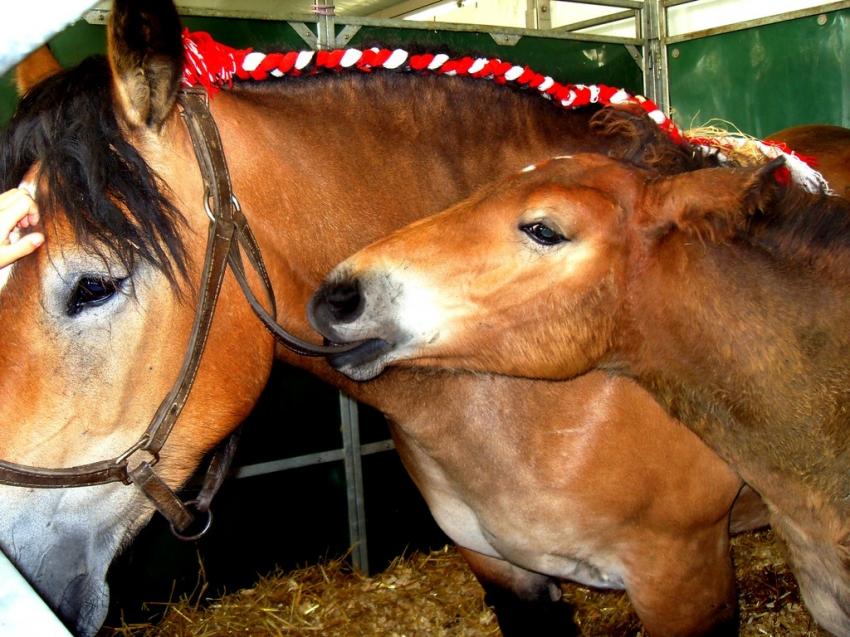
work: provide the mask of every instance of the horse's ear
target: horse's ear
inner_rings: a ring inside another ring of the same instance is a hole
[[[770,209],[783,190],[777,171],[784,169],[784,159],[780,157],[762,166],[743,168],[712,168],[683,173],[651,182],[647,186],[639,214],[638,221],[648,235],[654,238],[660,238],[675,229],[716,240],[728,237],[738,229],[743,228],[753,214]]]
[[[180,21],[172,0],[114,0],[108,28],[108,56],[112,72],[115,95],[119,110],[130,127],[146,126],[158,130],[173,107],[180,84],[183,65],[183,50]]]
[[[17,92],[20,97],[38,83],[62,70],[61,66],[50,50],[47,45],[42,45],[18,64],[15,70],[15,80]]]

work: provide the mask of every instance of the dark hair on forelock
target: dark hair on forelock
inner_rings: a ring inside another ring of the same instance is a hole
[[[63,71],[36,85],[23,97],[7,127],[0,134],[0,185],[3,190],[16,187],[35,161],[40,163],[40,188],[37,201],[42,216],[47,220],[63,213],[71,223],[77,243],[102,256],[113,253],[130,273],[139,258],[157,267],[176,287],[178,276],[186,273],[186,255],[177,230],[184,218],[166,196],[167,188],[139,153],[125,138],[113,109],[110,71],[105,57],[97,56],[87,59],[75,68]]]

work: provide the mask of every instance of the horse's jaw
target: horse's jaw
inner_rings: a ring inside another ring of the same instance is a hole
[[[129,512],[141,509],[132,502],[140,497],[135,489],[118,484],[114,485],[48,490],[1,486],[0,491],[0,547],[40,595],[75,635],[90,637],[96,634],[105,620],[109,606],[109,589],[105,578],[110,564],[126,539],[150,517],[150,513],[132,516]],[[133,517],[140,518],[131,523]]]

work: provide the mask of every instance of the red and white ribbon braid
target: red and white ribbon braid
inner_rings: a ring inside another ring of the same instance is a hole
[[[187,86],[201,84],[213,92],[220,86],[229,86],[234,79],[262,81],[269,77],[313,75],[329,71],[354,70],[367,73],[376,69],[399,70],[411,72],[429,72],[437,75],[474,77],[538,90],[540,94],[564,108],[575,109],[592,104],[608,105],[637,104],[677,142],[682,140],[682,134],[672,121],[652,102],[640,96],[633,96],[624,90],[604,85],[562,84],[550,77],[537,73],[527,66],[515,65],[496,58],[451,57],[442,53],[410,54],[402,49],[345,49],[314,51],[293,51],[282,53],[264,53],[250,49],[236,50],[216,42],[207,33],[184,30],[183,37],[186,54],[183,83]]]
[[[452,57],[442,53],[411,54],[402,49],[369,48],[364,50],[353,48],[316,51],[294,51],[267,54],[249,49],[237,50],[217,42],[205,32],[190,33],[188,29],[182,32],[186,57],[183,79],[184,86],[203,85],[212,95],[222,86],[230,86],[234,78],[260,81],[273,77],[316,75],[325,72],[359,71],[365,74],[377,69],[396,70],[450,76],[466,76],[538,91],[541,96],[566,109],[577,109],[593,104],[604,106],[638,105],[676,144],[688,141],[672,120],[653,102],[639,95],[633,95],[623,89],[603,85],[563,84],[546,75],[539,74],[526,65],[520,66],[495,58]],[[805,160],[787,149],[767,143],[765,156],[771,158],[784,153],[792,178],[809,190],[826,190],[826,183],[822,176],[806,164]],[[706,140],[693,140],[693,144],[707,153],[717,153],[721,158],[724,141]]]
[[[722,163],[728,162],[727,154],[742,148],[751,151],[755,150],[767,161],[783,156],[786,166],[776,171],[775,176],[780,183],[786,184],[792,181],[810,192],[834,194],[828,183],[821,173],[814,169],[817,163],[817,158],[799,154],[781,142],[770,140],[757,140],[742,134],[731,134],[708,138],[686,136],[686,140],[705,154],[715,154]]]

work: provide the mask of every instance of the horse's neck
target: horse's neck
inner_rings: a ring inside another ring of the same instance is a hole
[[[240,176],[251,184],[259,162],[269,182],[269,191],[286,191],[278,197],[285,206],[267,209],[279,219],[290,212],[300,222],[287,229],[312,241],[318,228],[354,230],[350,237],[328,232],[322,239],[329,243],[328,264],[392,229],[427,214],[431,214],[469,195],[475,188],[564,149],[587,144],[587,114],[558,112],[551,104],[537,96],[524,96],[489,84],[449,78],[380,75],[375,77],[351,76],[310,80],[290,86],[283,82],[260,95],[250,93],[237,96],[240,111],[253,111],[253,134],[240,126],[236,134],[258,155]],[[249,140],[252,136],[260,142],[261,148]]]
[[[213,102],[239,197],[270,259],[281,296],[298,308],[299,319],[289,327],[303,327],[303,303],[331,267],[357,249],[416,219],[432,214],[470,195],[477,187],[566,150],[595,147],[588,129],[589,112],[562,112],[538,95],[524,95],[488,83],[451,78],[377,75],[373,77],[351,76],[309,79],[223,95]]]
[[[723,456],[738,465],[745,480],[766,475],[804,475],[813,467],[822,467],[822,475],[810,477],[812,484],[822,480],[824,489],[850,494],[848,431],[850,416],[850,301],[840,286],[804,271],[781,267],[753,249],[674,241],[662,251],[661,258],[632,281],[628,307],[638,348],[631,351],[638,375],[669,408]]]
[[[819,276],[842,282],[844,286],[850,284],[850,200],[837,196],[814,195],[801,189],[794,189],[788,191],[771,212],[751,218],[746,231],[746,236],[751,245],[772,255],[791,269],[815,269]]]

